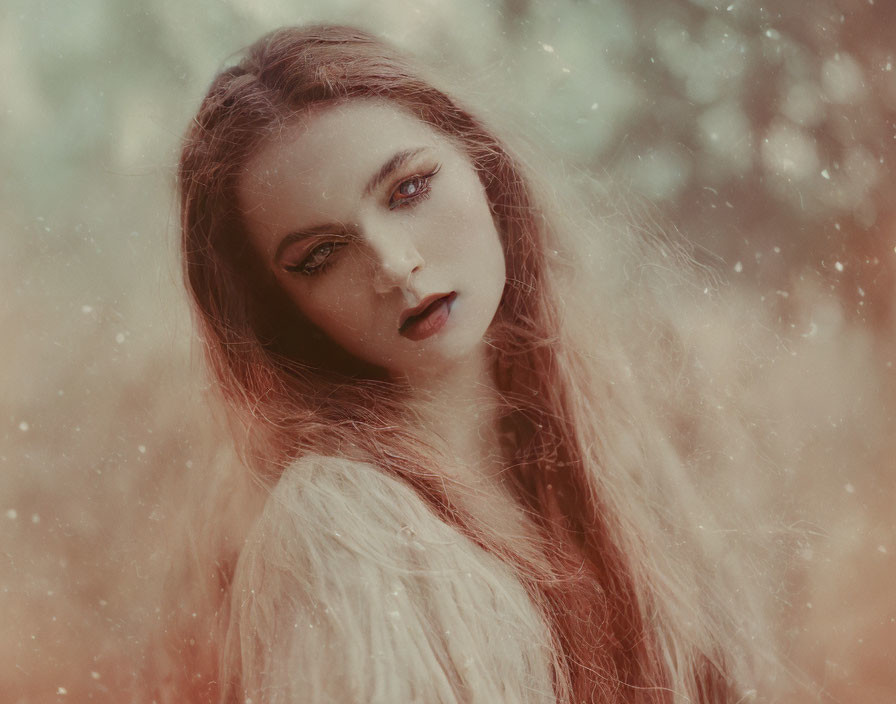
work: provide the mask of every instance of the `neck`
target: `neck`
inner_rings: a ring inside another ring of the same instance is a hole
[[[498,480],[498,473],[504,468],[499,439],[499,412],[498,393],[491,359],[484,344],[479,352],[456,364],[424,376],[406,379],[411,388],[411,408],[425,434],[433,439],[451,464],[456,465],[459,480],[479,488],[485,483],[492,483]]]

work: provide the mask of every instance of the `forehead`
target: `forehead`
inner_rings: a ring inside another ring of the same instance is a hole
[[[329,180],[336,180],[343,188],[370,179],[370,169],[376,170],[398,150],[410,147],[428,147],[446,143],[445,138],[410,113],[386,101],[371,99],[352,99],[310,108],[285,124],[279,132],[267,139],[248,163],[240,180],[241,197],[250,192],[269,191],[287,179],[295,186],[300,181],[323,185]]]

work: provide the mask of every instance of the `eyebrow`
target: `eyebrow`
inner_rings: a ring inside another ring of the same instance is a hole
[[[416,147],[397,152],[386,162],[382,166],[366,185],[363,192],[366,197],[376,189],[379,185],[410,160],[421,152],[425,151],[425,147]],[[274,261],[279,262],[284,251],[291,245],[297,242],[319,234],[329,234],[342,235],[346,234],[345,225],[323,224],[287,234],[279,243],[274,255]]]
[[[393,173],[412,158],[424,150],[424,146],[400,151],[393,155],[380,169],[371,179],[365,187],[364,192],[364,196],[368,195]]]

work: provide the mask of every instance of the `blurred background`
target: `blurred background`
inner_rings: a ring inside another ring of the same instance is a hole
[[[324,21],[354,24],[385,36],[466,85],[468,96],[513,123],[571,170],[582,169],[647,197],[660,218],[680,230],[730,283],[724,291],[766,321],[769,338],[790,344],[791,358],[755,380],[757,397],[774,413],[802,418],[801,466],[782,468],[786,483],[767,489],[789,497],[783,517],[810,536],[797,552],[798,576],[781,593],[792,660],[823,688],[805,701],[887,702],[896,700],[896,487],[894,483],[894,262],[896,258],[896,4],[885,0],[558,0],[380,0],[206,0],[80,1],[5,0],[0,11],[0,133],[0,287],[0,363],[4,369],[0,395],[0,701],[152,701],[140,679],[148,643],[166,608],[162,592],[179,516],[200,498],[182,487],[235,461],[222,422],[206,401],[208,388],[179,276],[174,178],[179,140],[215,72],[238,50],[277,25]]]

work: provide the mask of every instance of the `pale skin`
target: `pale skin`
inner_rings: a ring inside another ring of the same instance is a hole
[[[408,382],[422,431],[436,434],[457,460],[458,478],[481,496],[503,494],[499,473],[503,466],[494,411],[496,387],[489,361],[486,333],[498,307],[506,279],[504,254],[482,184],[468,157],[458,147],[419,120],[384,101],[357,99],[312,109],[288,125],[253,157],[239,183],[238,194],[250,238],[275,278],[306,317],[339,345],[358,357],[386,369],[394,379]],[[424,340],[412,340],[401,333],[402,315],[432,296],[455,293],[445,325]]]

